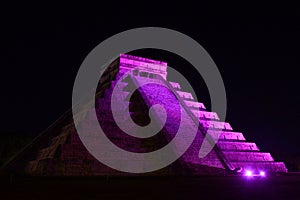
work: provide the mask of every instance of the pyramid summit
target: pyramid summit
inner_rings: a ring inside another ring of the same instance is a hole
[[[206,175],[229,174],[236,171],[245,172],[249,169],[254,171],[277,172],[287,172],[284,162],[275,162],[270,153],[261,151],[255,143],[247,141],[241,132],[235,132],[229,123],[220,121],[217,113],[208,111],[203,103],[196,101],[190,92],[183,91],[180,83],[167,81],[167,63],[140,57],[124,54],[118,58],[109,65],[99,81],[95,98],[97,121],[108,139],[119,148],[129,152],[134,152],[140,154],[157,151],[175,140],[178,130],[183,129],[188,133],[189,130],[195,130],[195,136],[186,150],[179,155],[176,161],[167,166],[148,173],[152,175],[168,175],[185,174]],[[71,111],[68,111],[42,133],[29,145],[8,163],[5,169],[15,173],[21,173],[29,175],[62,176],[90,176],[113,175],[131,175],[129,173],[114,169],[97,160],[89,151],[83,143],[76,129]],[[158,133],[150,137],[133,137],[140,133],[133,128],[130,129],[132,134],[128,133],[117,125],[111,105],[113,94],[115,94],[119,102],[115,108],[118,113],[125,112],[124,107],[128,107],[129,116],[122,115],[125,124],[132,122],[141,127],[147,126],[149,123],[164,124]],[[204,142],[206,134],[213,138],[219,138],[216,144],[212,143],[212,150],[203,158],[199,157],[199,151]],[[102,156],[106,156],[105,160],[118,161],[122,159],[124,163],[143,167],[144,163],[140,161],[132,160],[128,157],[114,157],[112,152],[103,152]],[[92,132],[90,109],[86,109],[81,115],[81,127]],[[155,120],[152,122],[148,112],[156,104],[160,104],[165,109],[166,119],[162,120],[161,112],[157,109],[153,109]],[[139,88],[130,95],[131,88]],[[174,148],[173,154],[175,155],[179,152]],[[95,145],[101,145],[101,141]],[[186,141],[181,138],[182,143]]]

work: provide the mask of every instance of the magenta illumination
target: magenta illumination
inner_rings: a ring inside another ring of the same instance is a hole
[[[245,174],[245,176],[251,177],[253,175],[252,171],[248,170],[247,170]]]

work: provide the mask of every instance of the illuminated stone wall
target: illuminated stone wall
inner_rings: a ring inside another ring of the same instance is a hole
[[[194,101],[192,94],[188,92],[182,91],[179,83],[167,81],[167,63],[128,55],[122,54],[119,60],[112,64],[100,80],[96,96],[96,110],[99,123],[109,139],[119,147],[132,152],[146,152],[153,151],[162,147],[173,139],[178,129],[180,123],[187,127],[194,125],[189,122],[184,120],[180,122],[180,110],[181,106],[188,115],[192,115],[198,119],[202,128],[198,130],[196,137],[192,144],[179,160],[168,167],[152,174],[221,174],[236,168],[258,170],[275,171],[287,171],[283,162],[275,162],[270,153],[265,152],[261,152],[255,143],[246,141],[242,133],[234,131],[228,122],[220,122],[217,113],[207,111],[203,103]],[[47,145],[41,146],[37,154],[36,158],[27,163],[26,170],[27,174],[44,175],[122,175],[126,174],[109,168],[99,162],[91,156],[82,144],[77,134],[73,123],[71,122],[61,128],[59,132],[55,132]],[[133,137],[125,133],[118,127],[114,121],[110,107],[112,91],[122,75],[138,66],[140,70],[133,70],[129,75],[129,79],[119,85],[117,94],[119,99],[124,102],[124,106],[120,104],[120,109],[124,107],[125,103],[131,102],[130,107],[131,117],[138,125],[146,125],[149,121],[148,111],[151,106],[155,104],[160,104],[165,108],[167,115],[167,120],[165,125],[161,131],[156,135],[150,138],[142,139]],[[218,136],[213,130],[221,130],[220,138],[213,150],[204,158],[200,159],[198,154],[204,138],[205,134],[210,134],[211,138]],[[129,100],[126,88],[133,84],[138,84],[145,82],[152,82],[137,90]],[[89,109],[82,114],[84,128],[89,129]],[[209,128],[211,129],[207,133],[203,131]],[[176,92],[180,99],[173,93]],[[163,76],[160,78],[156,75]],[[155,84],[159,82],[161,85]]]

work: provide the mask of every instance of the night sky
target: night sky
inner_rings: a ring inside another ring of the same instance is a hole
[[[139,16],[92,15],[83,17],[81,13],[31,12],[20,12],[2,16],[1,55],[1,133],[16,133],[21,134],[30,132],[36,135],[46,128],[71,106],[71,99],[73,84],[78,68],[89,52],[102,41],[111,36],[127,29],[148,26],[155,26],[173,29],[181,32],[193,38],[203,46],[214,60],[223,78],[227,94],[227,120],[232,126],[234,130],[243,132],[247,140],[256,142],[261,149],[278,155],[294,153],[300,153],[299,144],[300,140],[299,127],[300,114],[299,97],[299,78],[298,69],[300,65],[300,32],[299,17],[291,13],[279,15],[247,16],[232,16],[228,17],[213,15],[206,16],[202,15],[166,16]],[[196,76],[184,62],[167,53],[159,54],[151,50],[147,57],[166,61],[173,67],[184,74],[195,88],[199,84],[198,91],[202,88],[204,93],[198,94],[199,100],[209,105],[208,94],[203,84],[200,76]]]

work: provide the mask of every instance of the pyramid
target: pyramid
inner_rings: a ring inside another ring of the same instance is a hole
[[[196,119],[199,127],[192,143],[186,151],[173,163],[159,170],[154,171],[146,174],[156,175],[194,174],[198,175],[213,174],[229,174],[233,171],[250,169],[258,171],[262,170],[270,172],[287,172],[284,162],[275,162],[270,153],[266,152],[261,152],[255,143],[247,141],[241,132],[234,131],[229,123],[220,121],[217,113],[207,111],[203,103],[195,101],[191,93],[182,91],[180,83],[167,81],[167,63],[135,56],[121,54],[119,58],[114,61],[109,65],[99,81],[95,98],[95,106],[98,121],[109,140],[119,147],[127,151],[141,153],[154,151],[161,148],[174,139],[180,124],[187,129],[196,125],[187,120],[180,121],[180,109],[190,118]],[[86,148],[81,141],[74,124],[71,110],[69,110],[41,134],[37,138],[6,165],[6,169],[12,172],[30,175],[55,176],[90,176],[113,175],[130,175],[130,173],[118,171],[107,166],[96,159]],[[113,90],[118,90],[117,94],[120,101],[128,104],[131,119],[137,124],[143,126],[149,124],[150,119],[148,113],[151,106],[158,103],[162,105],[168,115],[164,127],[155,135],[148,138],[137,138],[127,134],[116,125],[110,106]],[[213,137],[219,136],[219,140],[213,147],[209,154],[203,158],[199,158],[199,150],[207,134]],[[137,86],[145,81],[150,83],[136,90],[129,99],[129,88],[133,85]],[[87,109],[82,115],[82,124],[88,128],[90,110]],[[107,156],[110,156],[108,151]]]

